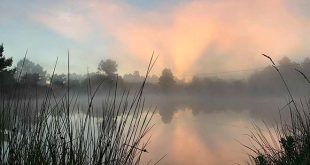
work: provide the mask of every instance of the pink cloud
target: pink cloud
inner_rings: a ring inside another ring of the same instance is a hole
[[[182,4],[169,10],[149,10],[151,11],[139,10],[125,3],[115,3],[111,1],[92,1],[88,5],[88,10],[84,13],[73,13],[71,24],[64,17],[39,16],[39,20],[44,24],[70,38],[82,38],[88,34],[91,28],[88,27],[89,22],[95,23],[102,31],[102,35],[111,37],[115,39],[117,47],[111,49],[119,54],[126,54],[126,58],[131,58],[146,63],[149,59],[150,55],[153,50],[161,56],[157,64],[160,68],[169,67],[180,77],[194,74],[198,72],[222,71],[231,68],[236,68],[240,66],[250,66],[264,63],[264,60],[260,57],[260,53],[267,53],[276,58],[286,55],[292,55],[304,49],[306,39],[302,36],[309,32],[309,22],[306,18],[297,16],[288,9],[284,0],[280,0],[262,1],[258,0],[250,1],[245,0],[227,1],[222,0],[213,2],[201,1],[194,1]],[[205,65],[204,69],[197,69],[196,64],[202,65],[200,61],[207,61],[209,65]],[[216,63],[216,67],[211,65]]]
[[[260,55],[262,52],[271,54],[275,57],[292,54],[302,47],[304,41],[300,34],[306,33],[309,26],[309,21],[299,17],[288,11],[285,3],[281,0],[265,1],[251,1],[240,0],[236,1],[227,1],[207,2],[195,1],[178,7],[171,11],[162,13],[158,13],[154,11],[144,12],[138,11],[127,7],[123,10],[119,9],[110,13],[103,10],[99,4],[97,9],[104,12],[100,14],[103,21],[103,26],[106,28],[108,33],[116,37],[128,52],[146,61],[150,52],[154,50],[161,55],[160,65],[170,67],[180,76],[184,75],[188,72],[194,71],[194,65],[202,58],[217,58],[224,65],[218,69],[229,68],[239,66],[245,63],[249,65],[254,64],[256,60],[262,62]],[[206,54],[205,51],[211,48],[215,50],[214,54]],[[206,70],[209,69],[206,65]]]
[[[57,32],[62,35],[71,39],[78,40],[80,41],[85,39],[90,33],[92,31],[90,23],[88,20],[88,18],[84,15],[77,13],[73,13],[69,11],[62,10],[56,9],[58,8],[54,8],[47,11],[44,11],[44,13],[40,13],[36,15],[33,16],[33,19],[42,24]]]

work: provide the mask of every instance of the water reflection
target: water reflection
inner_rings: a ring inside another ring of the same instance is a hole
[[[263,121],[273,125],[279,114],[279,108],[283,107],[286,103],[285,98],[275,97],[221,97],[221,99],[214,97],[206,97],[200,98],[192,96],[160,95],[146,95],[146,110],[150,109],[147,107],[157,107],[157,112],[152,121],[156,125],[150,132],[151,138],[151,142],[146,149],[150,152],[144,155],[142,163],[146,164],[150,161],[154,163],[167,153],[168,155],[161,162],[161,164],[176,164],[185,165],[190,164],[194,165],[209,164],[219,165],[241,163],[248,158],[248,151],[239,142],[249,145],[248,136],[246,136],[252,128],[252,122],[259,123]],[[95,105],[100,107],[101,100],[106,96],[100,96]],[[280,112],[284,119],[288,111],[285,109]],[[98,108],[98,115],[103,110]]]
[[[194,116],[191,109],[181,109],[173,115],[172,120],[168,123],[161,122],[161,118],[158,114],[154,119],[157,123],[155,127],[152,131],[152,140],[150,145],[148,146],[150,153],[143,158],[146,163],[150,158],[154,161],[166,153],[168,154],[160,164],[177,164],[184,165],[188,164],[199,165],[208,163],[217,165],[224,164],[229,164],[240,163],[247,158],[246,153],[238,142],[238,140],[248,144],[247,136],[244,135],[248,133],[251,123],[249,119],[249,114],[245,113],[235,113],[232,111],[203,113]]]
[[[156,106],[163,122],[168,123],[172,121],[174,114],[183,109],[190,109],[194,116],[200,115],[202,113],[221,113],[229,111],[232,111],[236,113],[249,113],[250,118],[256,119],[263,120],[267,122],[272,122],[278,119],[277,116],[279,116],[279,110],[286,105],[287,102],[285,98],[277,97],[266,97],[262,98],[250,97],[220,97],[222,98],[210,97],[201,98],[197,97],[179,96],[147,96],[147,100],[151,100],[147,103],[150,105]],[[283,117],[287,117],[286,108],[281,111]]]

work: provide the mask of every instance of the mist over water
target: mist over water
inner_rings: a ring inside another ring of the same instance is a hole
[[[49,85],[44,78],[40,83],[40,74],[35,72],[29,77],[26,72],[22,77],[20,99],[15,98],[16,102],[29,100],[29,106],[21,106],[20,117],[28,118],[22,115],[26,112],[34,116],[44,110],[44,106],[51,107],[64,107],[54,116],[67,114],[71,120],[78,123],[88,118],[88,114],[94,119],[88,129],[94,131],[94,136],[98,136],[101,129],[95,129],[99,124],[93,121],[110,121],[121,122],[124,116],[128,116],[128,123],[124,124],[124,128],[131,130],[137,129],[136,123],[142,122],[138,114],[144,114],[145,116],[154,111],[155,115],[151,123],[152,129],[137,147],[141,147],[147,143],[146,149],[147,153],[142,157],[142,164],[153,163],[161,159],[161,164],[199,165],[207,163],[217,165],[239,163],[248,160],[249,149],[243,145],[251,145],[249,135],[254,128],[253,123],[263,128],[275,128],[280,121],[286,122],[290,120],[288,92],[274,67],[268,66],[252,72],[249,76],[240,79],[215,77],[205,77],[193,76],[191,80],[186,81],[178,78],[170,68],[163,69],[160,76],[153,75],[145,79],[138,71],[122,76],[117,76],[117,62],[109,59],[99,63],[97,72],[90,73],[86,75],[72,74],[53,75],[53,80]],[[279,72],[284,75],[284,79],[293,97],[308,104],[307,98],[310,88],[306,77],[296,72],[296,67],[307,75],[310,73],[310,59],[306,58],[303,63],[297,63],[285,57],[279,61]],[[30,70],[38,67],[42,75],[47,75],[43,68],[27,60]],[[45,100],[46,91],[52,92],[49,98]],[[122,108],[127,109],[126,114],[122,113]],[[110,130],[115,130],[114,125]],[[19,65],[24,64],[20,60]],[[43,105],[40,109],[37,105]],[[122,144],[118,143],[123,147],[126,143]]]
[[[44,90],[53,91],[48,104],[64,106],[68,103],[71,113],[70,120],[77,120],[77,117],[82,116],[80,120],[88,113],[98,121],[103,121],[109,119],[115,119],[120,116],[116,112],[124,106],[128,108],[129,119],[137,119],[135,108],[131,108],[131,104],[142,109],[138,113],[147,114],[154,111],[155,115],[151,122],[152,128],[148,135],[142,141],[142,146],[150,137],[150,141],[146,147],[147,153],[142,156],[142,163],[154,163],[164,157],[160,163],[165,165],[176,164],[185,165],[190,164],[194,165],[209,164],[219,165],[239,163],[248,160],[249,150],[242,145],[251,145],[249,135],[253,128],[253,123],[264,128],[275,128],[280,120],[287,122],[290,118],[288,106],[289,98],[284,85],[279,76],[272,67],[268,66],[243,79],[227,79],[216,77],[201,77],[193,76],[191,80],[187,82],[178,79],[170,69],[164,69],[160,77],[152,77],[151,81],[142,84],[144,77],[137,72],[119,78],[114,74],[106,75],[98,73],[92,73],[87,76],[69,75],[75,77],[74,81],[70,81],[71,86],[67,86],[66,75],[57,75],[55,83],[51,87],[32,84],[24,79],[31,85],[29,89],[22,85],[21,96],[25,95],[30,101],[30,106],[29,114],[36,114],[41,110],[37,105],[44,105]],[[310,87],[305,80],[293,70],[298,67],[306,74],[310,74],[310,66],[306,59],[301,67],[296,63],[284,58],[279,63],[280,70],[283,75],[294,98],[306,102]],[[107,111],[117,116],[107,118]],[[90,130],[98,125],[94,122],[89,126]],[[58,115],[67,112],[63,110]],[[129,121],[125,127],[130,127]],[[70,93],[70,100],[66,99]],[[93,132],[100,132],[95,128]],[[137,97],[142,100],[137,102]]]
[[[147,147],[148,153],[144,155],[142,162],[146,164],[150,161],[154,163],[162,157],[167,154],[160,164],[179,164],[184,165],[189,164],[198,165],[207,163],[216,165],[240,163],[247,160],[248,156],[248,150],[239,143],[249,144],[248,134],[253,128],[253,122],[265,128],[264,121],[270,127],[274,127],[279,118],[279,113],[285,120],[289,118],[288,109],[284,107],[287,102],[285,96],[266,96],[262,97],[258,96],[230,96],[216,97],[204,95],[204,97],[192,95],[164,93],[158,94],[152,94],[146,91],[145,96],[145,111],[156,109],[155,115],[152,121],[153,127],[150,133],[151,141]],[[98,116],[102,113],[102,101],[108,96],[104,94],[99,94],[94,101]],[[117,98],[120,98],[122,92],[119,92]],[[133,99],[131,95],[127,99],[129,100]],[[119,99],[115,102],[121,102]],[[81,100],[86,98],[80,97]]]
[[[266,67],[265,69],[255,73],[245,80],[227,80],[216,78],[193,78],[192,83],[177,85],[168,89],[164,90],[153,84],[147,84],[143,95],[145,112],[156,109],[155,117],[152,122],[154,126],[150,132],[151,142],[147,147],[148,153],[143,158],[143,163],[155,162],[167,154],[160,164],[197,164],[197,165],[206,163],[218,165],[239,163],[247,160],[249,151],[239,143],[249,144],[249,132],[253,130],[253,123],[257,124],[265,128],[266,123],[268,128],[276,127],[280,120],[289,121],[289,110],[287,106],[289,98],[283,84],[278,76],[271,67]],[[281,69],[284,74],[293,95],[299,101],[304,101],[308,99],[307,95],[310,89],[304,80],[290,67],[284,67],[288,65],[296,66],[296,63],[286,62]],[[113,89],[105,88],[96,95],[94,102],[96,112],[100,117],[104,100],[114,95]],[[125,92],[127,88],[120,88],[116,93],[116,105],[125,99],[132,100],[134,95],[138,88],[138,83],[131,86],[128,98]],[[78,93],[80,99],[85,101],[80,106],[87,105],[86,101],[88,97]]]
[[[265,130],[265,123],[269,127],[275,127],[279,120],[280,113],[283,121],[288,121],[289,117],[289,112],[287,108],[280,110],[287,103],[285,98],[272,96],[264,98],[250,97],[245,97],[223,98],[219,101],[215,98],[198,99],[193,96],[181,96],[177,97],[167,96],[158,96],[157,99],[152,98],[148,100],[157,100],[156,103],[149,103],[157,106],[157,114],[154,119],[155,125],[151,133],[152,138],[151,143],[148,147],[150,149],[150,153],[146,155],[145,160],[147,163],[149,158],[154,161],[165,154],[168,154],[160,164],[182,164],[180,165],[192,164],[196,165],[208,163],[218,165],[240,163],[245,162],[248,158],[249,151],[239,143],[250,145],[248,134],[253,130],[253,123],[259,125]]]
[[[136,0],[46,1],[30,0],[22,4],[19,0],[3,0],[0,4],[1,13],[0,26],[0,164],[45,164],[53,160],[52,164],[140,164],[154,164],[160,159],[159,165],[207,165],[245,164],[252,160],[254,164],[277,164],[280,160],[289,164],[301,164],[295,162],[309,161],[310,153],[310,56],[310,0],[262,0],[258,1],[240,0],[206,0],[202,1],[178,0],[162,0],[150,1]],[[275,134],[274,138],[269,134]]]
[[[287,105],[289,99],[283,85],[278,76],[271,67],[267,67],[262,70],[254,73],[246,79],[242,80],[237,80],[223,79],[212,77],[195,77],[189,82],[177,82],[172,85],[166,84],[147,83],[144,90],[142,99],[145,112],[155,110],[155,116],[151,123],[155,125],[150,132],[151,141],[147,148],[148,153],[143,156],[142,162],[146,164],[150,161],[154,163],[165,155],[165,157],[160,164],[189,164],[198,165],[207,163],[217,165],[239,163],[248,160],[248,150],[239,143],[250,144],[248,134],[253,128],[253,122],[265,128],[264,122],[269,127],[275,127],[280,120],[280,116],[286,122],[289,118],[289,112]],[[93,102],[94,113],[91,114],[95,117],[101,118],[106,109],[106,103],[112,103],[115,99],[116,106],[127,101],[130,102],[135,99],[135,95],[140,89],[141,82],[138,80],[132,83],[121,82],[115,92],[115,85],[105,84],[96,92]],[[296,66],[298,64],[288,61],[282,64],[281,70],[284,74],[292,93],[296,99],[305,100],[310,88],[300,76],[294,72],[291,65]],[[74,106],[79,108],[72,113],[86,113],[90,98],[82,88],[72,87],[71,95],[72,101],[78,103]],[[57,96],[56,100],[66,95],[65,86],[60,87],[54,89]],[[98,84],[98,74],[90,78],[94,89]],[[304,68],[310,71],[307,64]]]

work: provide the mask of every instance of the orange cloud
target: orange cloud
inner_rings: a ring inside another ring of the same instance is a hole
[[[226,1],[222,0],[216,1],[194,1],[183,3],[181,5],[173,7],[169,10],[165,9],[151,10],[150,11],[140,10],[124,3],[117,3],[110,1],[97,1],[95,0],[83,5],[87,6],[87,17],[83,17],[83,14],[77,14],[76,23],[81,26],[75,27],[70,26],[61,28],[56,25],[62,24],[62,20],[51,21],[43,16],[40,20],[48,26],[70,37],[87,35],[87,26],[85,32],[82,22],[94,24],[100,29],[102,29],[102,35],[110,37],[115,40],[115,47],[111,48],[111,52],[116,52],[119,54],[126,54],[126,58],[120,58],[121,62],[128,63],[128,57],[133,58],[137,61],[147,63],[153,50],[161,56],[157,64],[158,68],[170,67],[177,76],[182,77],[200,72],[223,71],[227,69],[242,67],[247,67],[265,62],[260,56],[261,53],[267,53],[277,58],[286,55],[293,55],[297,52],[304,50],[306,37],[302,37],[309,32],[309,21],[304,17],[299,16],[289,10],[284,0],[272,0],[266,1],[256,0],[252,1],[244,0]],[[199,70],[195,65],[200,65]]]
[[[175,8],[171,11],[166,11],[162,13],[154,11],[141,12],[127,7],[124,11],[120,9],[112,13],[105,13],[104,26],[108,28],[108,33],[116,37],[124,47],[131,54],[141,59],[147,60],[151,51],[154,50],[160,54],[160,65],[170,67],[179,76],[183,76],[194,71],[195,65],[202,58],[208,59],[210,56],[210,61],[215,58],[220,61],[223,66],[216,69],[225,69],[242,65],[242,63],[249,65],[257,64],[256,60],[262,58],[258,55],[263,52],[271,54],[275,57],[292,54],[302,47],[303,40],[299,34],[306,33],[309,26],[309,21],[299,17],[287,10],[286,4],[282,0],[262,1],[252,1],[238,0],[236,1],[227,1],[207,2],[195,1]],[[213,49],[215,54],[207,54],[208,49]],[[213,70],[206,65],[205,69]],[[99,10],[103,11],[99,4]]]

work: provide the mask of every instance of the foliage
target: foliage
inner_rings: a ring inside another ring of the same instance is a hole
[[[286,106],[290,116],[289,122],[285,121],[281,121],[281,123],[274,128],[267,128],[267,134],[265,134],[262,128],[254,124],[254,130],[249,136],[254,145],[253,146],[244,146],[254,153],[250,155],[252,164],[263,165],[306,165],[310,164],[310,109],[309,100],[304,102],[300,100],[300,104],[297,104],[285,79],[284,76],[277,66],[276,66],[271,57],[264,55],[266,57],[272,62],[272,66],[278,74],[286,89],[290,99]],[[284,58],[280,64],[280,66],[289,63],[291,63],[288,58]],[[297,69],[294,69],[304,76],[307,81],[308,79],[304,74],[304,73]]]
[[[38,85],[39,82],[42,81],[41,78],[38,73],[34,73],[30,74],[26,74],[21,77],[21,81],[22,83],[30,86],[34,86]]]
[[[131,73],[127,74],[124,75],[123,78],[126,82],[141,82],[142,81],[144,77],[140,75],[139,71],[134,71],[134,72],[132,75]]]
[[[36,64],[28,59],[25,58],[17,62],[17,70],[19,74],[21,74],[22,77],[24,77],[24,79],[28,79],[27,76],[31,78],[31,81],[35,83],[36,84],[40,83],[40,84],[44,85],[46,82],[46,72],[41,65],[37,64]],[[34,82],[35,81],[37,82]]]
[[[4,53],[4,48],[2,43],[0,46],[0,85],[8,85],[12,84],[13,81],[14,83],[14,74],[16,70],[14,69],[10,69],[10,66],[11,68],[13,62],[12,58],[6,58],[3,53]]]
[[[64,86],[66,84],[67,80],[67,76],[64,74],[55,74],[53,77],[53,84],[59,86]]]
[[[39,99],[35,93],[25,91],[24,88],[18,88],[11,98],[0,92],[0,113],[5,115],[0,115],[0,164],[101,164],[118,165],[139,164],[142,155],[148,152],[146,148],[150,140],[145,138],[152,127],[150,123],[155,112],[144,111],[144,104],[143,93],[146,80],[151,69],[154,64],[151,59],[151,64],[147,71],[147,75],[133,98],[129,98],[130,91],[123,91],[121,95],[116,95],[118,92],[117,84],[112,88],[115,95],[108,95],[103,101],[100,110],[92,103],[103,81],[93,89],[90,83],[87,88],[88,97],[86,106],[81,106],[76,102],[77,98],[70,96],[70,85],[65,95],[59,97],[55,96],[53,89],[53,80],[47,88],[43,98]]]
[[[170,89],[175,86],[176,82],[173,75],[172,71],[170,69],[164,68],[166,69],[163,69],[161,76],[159,78],[159,85],[164,89]]]
[[[112,76],[117,72],[117,68],[118,66],[116,62],[116,61],[109,59],[105,60],[101,60],[99,64],[98,65],[98,71],[103,73],[108,76]]]

